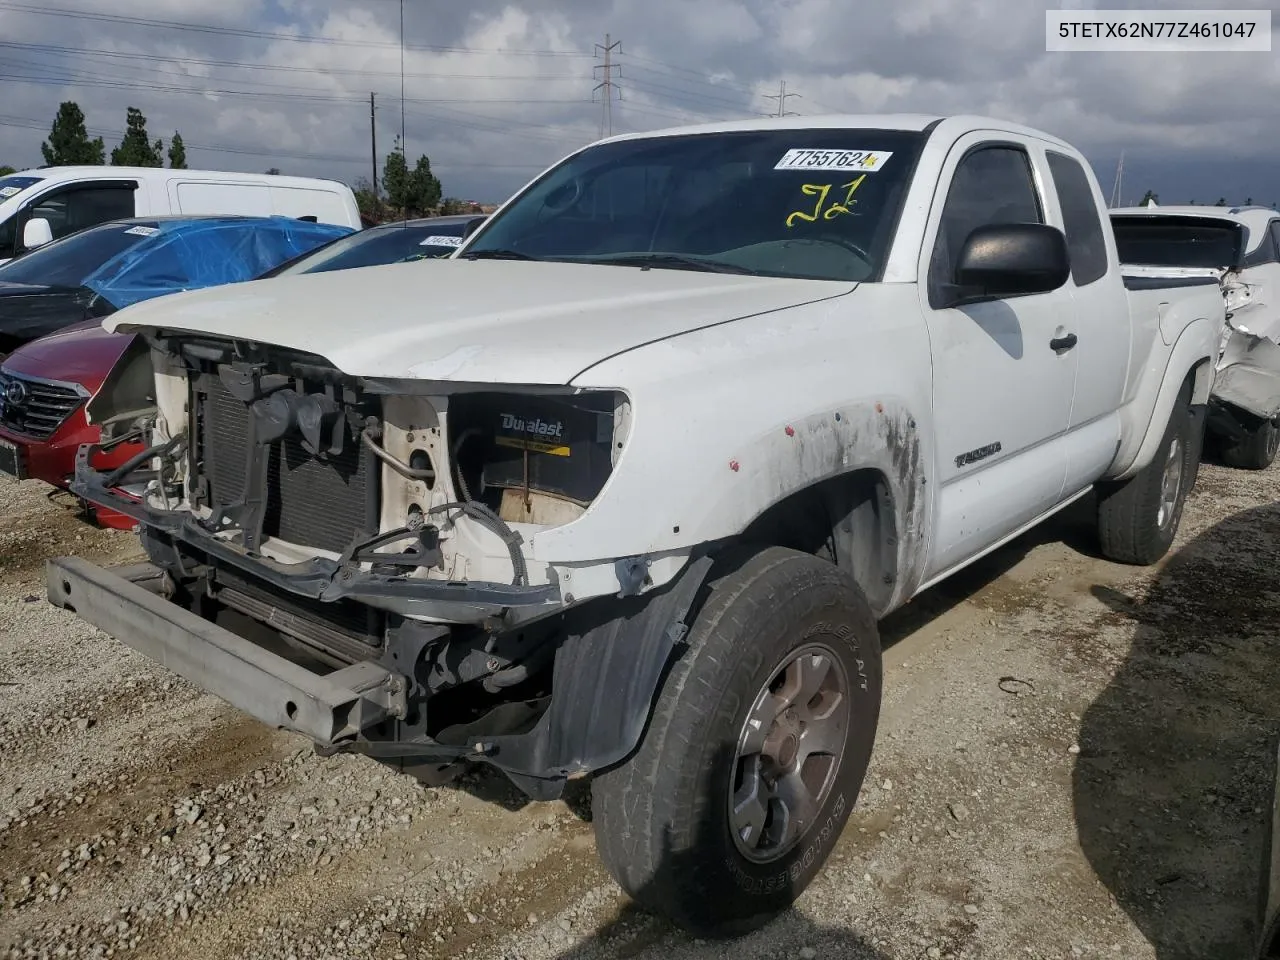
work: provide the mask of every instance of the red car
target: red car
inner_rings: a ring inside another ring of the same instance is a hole
[[[79,445],[99,443],[99,425],[87,423],[85,407],[134,338],[104,331],[97,316],[24,344],[6,357],[0,354],[0,475],[37,479],[66,489],[73,476]],[[354,233],[344,232],[323,245],[315,245],[259,275],[263,278],[347,269],[450,254],[471,228],[484,218],[482,214],[418,219],[380,226]],[[117,467],[145,448],[126,435],[117,445],[95,457],[90,465],[99,470]],[[92,508],[102,525],[126,530],[134,525],[132,518],[100,508]],[[0,336],[4,331],[3,313],[0,309]]]
[[[66,489],[74,471],[75,458],[80,444],[99,442],[99,428],[86,422],[85,406],[133,338],[105,331],[97,319],[77,324],[27,345],[4,360],[0,370],[0,472],[24,479],[30,476]],[[143,449],[141,442],[124,442],[93,460],[96,469],[111,469]],[[119,529],[130,529],[135,521],[123,515],[100,509],[95,513],[100,524]]]

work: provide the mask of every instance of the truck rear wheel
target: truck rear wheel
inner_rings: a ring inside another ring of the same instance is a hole
[[[875,738],[881,694],[880,640],[871,608],[853,580],[831,564],[804,553],[773,547],[762,550],[717,578],[688,635],[687,648],[668,673],[639,748],[626,762],[598,776],[593,783],[593,818],[600,855],[613,876],[638,904],[703,935],[740,933],[761,924],[794,901],[816,875],[836,843],[861,788]]]
[[[1248,425],[1239,424],[1244,436],[1238,439],[1224,442],[1222,448],[1222,456],[1227,465],[1237,469],[1262,470],[1271,466],[1280,450],[1280,424],[1273,420],[1260,420]]]
[[[1192,385],[1189,379],[1180,392],[1154,460],[1134,476],[1118,483],[1100,484],[1098,488],[1098,527],[1101,550],[1105,557],[1116,562],[1138,565],[1150,565],[1161,559],[1171,546],[1180,522],[1186,498],[1198,474],[1204,431],[1204,409],[1194,409],[1191,403]]]

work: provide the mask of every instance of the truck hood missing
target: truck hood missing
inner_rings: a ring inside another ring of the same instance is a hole
[[[856,289],[856,283],[717,274],[700,271],[548,262],[470,261],[449,259],[272,279],[172,296],[126,308],[105,322],[106,329],[123,332],[152,327],[270,344],[316,354],[350,376],[489,383],[566,384],[585,369],[609,357],[642,345],[713,325],[842,295]]]

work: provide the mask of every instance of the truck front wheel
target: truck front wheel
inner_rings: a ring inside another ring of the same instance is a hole
[[[834,847],[861,788],[875,739],[882,690],[879,634],[869,604],[853,580],[831,564],[804,553],[773,547],[761,550],[713,580],[710,593],[690,629],[685,650],[666,676],[641,744],[628,760],[594,779],[592,808],[599,852],[610,872],[637,903],[695,932],[711,935],[742,932],[762,923],[794,901],[816,875]]]

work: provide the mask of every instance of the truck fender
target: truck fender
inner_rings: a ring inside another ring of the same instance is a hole
[[[1201,318],[1187,325],[1171,349],[1158,389],[1153,409],[1145,424],[1139,419],[1130,426],[1142,431],[1142,441],[1130,458],[1126,458],[1123,445],[1112,468],[1106,475],[1106,480],[1123,480],[1131,477],[1150,464],[1156,455],[1175,404],[1188,376],[1194,374],[1192,390],[1192,405],[1207,405],[1214,378],[1213,360],[1219,333],[1208,318]],[[1132,405],[1140,408],[1142,404],[1141,388]],[[1141,418],[1141,409],[1134,413],[1135,418]]]
[[[554,657],[551,704],[528,733],[485,738],[482,759],[503,771],[519,788],[537,800],[555,800],[562,794],[564,783],[620,762],[637,747],[673,653],[687,633],[687,621],[712,565],[713,557],[706,553],[692,560],[669,585],[641,596],[615,600],[609,606],[610,618],[572,624]]]

